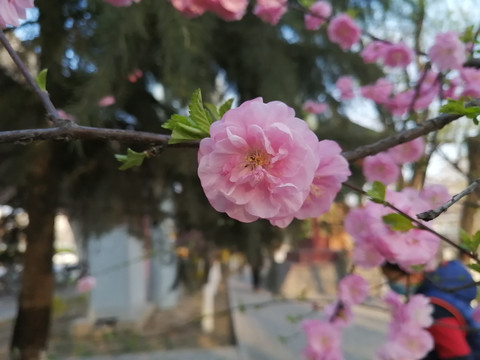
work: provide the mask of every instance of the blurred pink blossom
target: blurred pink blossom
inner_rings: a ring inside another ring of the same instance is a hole
[[[302,107],[304,111],[313,114],[319,114],[323,113],[329,109],[327,108],[329,108],[327,103],[322,103],[310,100],[307,100],[303,105],[303,107]]]
[[[79,293],[83,293],[91,291],[96,285],[96,280],[94,277],[90,276],[84,276],[78,280],[76,287],[77,292]]]
[[[348,50],[355,44],[360,40],[361,30],[351,17],[346,14],[339,14],[332,19],[329,24],[327,32],[329,40],[334,43],[338,44],[343,50]]]
[[[253,13],[265,22],[275,26],[279,21],[287,9],[287,0],[257,0],[256,5],[253,10]]]
[[[382,41],[374,41],[370,43],[360,52],[360,54],[362,58],[365,63],[373,63],[377,61],[382,60],[384,56],[386,48],[390,45],[389,44]]]
[[[207,11],[209,11],[214,13],[226,21],[231,21],[240,20],[244,15],[248,5],[248,0],[170,0],[173,6],[185,16],[189,18],[197,17]]]
[[[380,78],[372,85],[368,85],[361,87],[360,91],[362,96],[372,100],[378,104],[382,104],[387,103],[391,94],[393,90],[393,84],[388,80],[384,78]]]
[[[338,287],[338,296],[341,301],[346,304],[352,305],[356,305],[361,303],[365,300],[368,295],[369,289],[369,285],[367,281],[360,275],[356,274],[348,275],[341,280]]]
[[[98,101],[98,106],[103,107],[111,106],[111,105],[115,104],[116,100],[114,96],[110,95],[108,95],[102,98]]]
[[[474,309],[473,313],[472,315],[474,320],[478,323],[480,323],[480,305],[477,305]]]
[[[138,79],[142,78],[143,77],[143,73],[142,70],[138,69],[136,69],[128,75],[128,78],[129,82],[134,83],[138,81]]]
[[[306,336],[307,341],[307,345],[303,352],[304,356],[308,359],[332,360],[341,359],[340,354],[341,338],[339,328],[330,322],[315,320],[304,320],[301,325],[302,329]]]
[[[68,113],[61,109],[58,109],[57,111],[60,118],[62,119],[69,120],[74,122],[76,121],[76,117],[75,116]]]
[[[343,100],[349,100],[354,98],[353,81],[352,77],[350,76],[341,76],[336,82],[336,87],[339,89],[340,93],[340,99]]]
[[[196,17],[201,15],[208,10],[207,3],[203,0],[170,0],[173,6],[187,18],[191,18]]]
[[[418,137],[418,138],[402,144],[397,145],[389,149],[387,152],[390,155],[394,162],[401,165],[402,164],[410,162],[414,162],[418,160],[423,156],[425,149],[425,143],[422,137]]]
[[[451,31],[448,32],[437,34],[433,46],[429,49],[428,54],[432,63],[436,66],[439,71],[443,71],[461,68],[466,59],[466,53],[465,44],[461,42],[456,32]]]
[[[318,30],[325,22],[331,15],[332,11],[332,7],[329,2],[320,0],[313,3],[309,9],[309,13],[306,14],[304,18],[305,20],[305,26],[307,30]]]
[[[336,326],[340,328],[351,325],[353,321],[353,312],[351,306],[348,304],[346,304],[336,301],[325,306],[323,311],[326,318],[331,323]]]
[[[415,89],[409,89],[409,90],[398,93],[389,99],[387,103],[385,104],[387,108],[391,113],[393,115],[398,116],[402,116],[406,114],[409,110],[412,103],[413,98],[415,95]]]
[[[0,0],[0,28],[4,28],[8,25],[18,27],[20,19],[25,20],[26,18],[26,9],[34,7],[34,0]]]
[[[433,185],[428,185],[423,188],[420,193],[420,198],[428,203],[432,209],[434,209],[442,205],[448,201],[451,197],[448,190],[444,185],[436,184],[431,184]]]
[[[404,68],[411,63],[412,59],[413,61],[414,54],[413,50],[404,43],[399,43],[385,46],[383,54],[383,61],[384,65],[392,67],[399,67]]]
[[[363,166],[363,173],[365,177],[368,182],[379,181],[385,184],[390,184],[396,181],[400,173],[399,167],[389,154],[383,152],[372,156],[368,156],[364,159]]]

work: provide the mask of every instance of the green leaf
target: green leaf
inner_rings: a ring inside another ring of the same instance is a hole
[[[464,32],[460,37],[460,40],[465,43],[474,42],[475,40],[474,26],[472,25],[466,28]]]
[[[190,119],[184,116],[174,114],[162,127],[172,130],[171,137],[169,141],[170,144],[179,143],[189,141],[198,140],[209,136],[209,131],[205,132],[197,127],[197,125]]]
[[[119,162],[124,163],[118,168],[121,170],[125,170],[135,166],[140,166],[143,162],[143,161],[147,156],[145,152],[136,152],[128,148],[127,150],[127,154],[125,155],[119,154],[115,154],[115,157]]]
[[[409,219],[404,216],[404,215],[396,213],[392,213],[382,217],[383,222],[390,226],[391,230],[396,231],[405,232],[410,230],[414,228],[414,226]]]
[[[286,344],[288,340],[288,337],[283,335],[280,335],[277,337],[279,342],[283,344]]]
[[[299,4],[305,8],[308,9],[311,7],[316,0],[298,0]]]
[[[186,117],[181,115],[175,114],[170,117],[170,118],[166,123],[162,125],[162,127],[170,130],[174,130],[176,126],[177,123],[194,124]]]
[[[467,266],[471,269],[475,271],[480,272],[480,264],[474,263],[472,264],[468,264]]]
[[[371,200],[377,203],[384,203],[386,190],[386,186],[382,183],[378,181],[374,181],[372,185],[372,187],[368,192],[367,190],[367,195],[371,197]]]
[[[40,71],[35,79],[36,83],[42,91],[46,91],[46,82],[48,69],[44,69]]]
[[[189,114],[192,121],[197,125],[199,129],[203,130],[205,133],[209,134],[209,130],[211,122],[208,114],[204,107],[202,99],[201,90],[197,88],[193,94],[189,104]]]
[[[223,117],[223,116],[227,111],[231,109],[234,100],[235,99],[231,98],[224,103],[220,106],[219,111],[220,118]]]
[[[476,247],[473,240],[469,235],[467,232],[462,229],[460,229],[459,238],[460,236],[460,247],[470,252],[475,252],[478,247],[478,244]]]
[[[473,120],[473,121],[477,126],[479,122],[477,118],[480,116],[480,106],[475,106],[465,107],[465,100],[461,98],[457,100],[452,99],[448,99],[448,103],[443,105],[440,109],[440,113],[456,114],[460,115],[465,116]]]
[[[208,111],[211,121],[211,123],[220,119],[221,117],[218,110],[216,106],[210,103],[205,103],[204,105],[205,107]]]

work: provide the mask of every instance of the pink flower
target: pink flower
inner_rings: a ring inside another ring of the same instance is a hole
[[[134,83],[138,81],[138,79],[142,78],[143,76],[143,72],[139,69],[137,69],[133,71],[133,72],[128,75],[128,78],[129,82]]]
[[[26,19],[26,8],[34,8],[34,0],[0,0],[0,28],[4,28],[8,25],[13,26],[19,26],[19,19]]]
[[[361,276],[357,274],[352,274],[345,277],[340,281],[338,290],[338,294],[339,298],[342,302],[350,305],[354,305],[362,303],[366,298],[368,294],[369,289],[369,285],[367,281]]]
[[[372,156],[365,157],[363,164],[363,173],[365,177],[368,182],[378,181],[382,182],[387,185],[392,183],[396,181],[400,173],[399,167],[394,161],[390,155],[386,153],[379,153]]]
[[[352,18],[345,14],[341,14],[334,17],[330,22],[327,30],[329,39],[331,41],[338,44],[343,50],[348,50],[355,44],[359,41],[361,33],[360,29],[353,20]]]
[[[287,0],[257,0],[256,6],[253,11],[254,14],[264,21],[272,25],[276,25],[287,9]]]
[[[405,326],[400,333],[395,336],[394,342],[401,346],[405,350],[410,354],[410,359],[423,359],[434,346],[433,337],[428,331],[418,327],[412,326]]]
[[[375,84],[361,87],[360,91],[362,96],[372,100],[378,104],[382,104],[387,103],[391,94],[393,90],[393,84],[388,80],[384,78],[376,80]]]
[[[362,58],[365,63],[373,63],[375,62],[383,59],[385,52],[385,51],[389,45],[390,44],[380,41],[375,41],[370,43],[362,50],[360,54]]]
[[[425,149],[425,143],[422,137],[418,137],[418,138],[402,144],[397,145],[389,149],[387,152],[391,157],[396,164],[402,164],[410,162],[414,162],[418,160],[423,156]]]
[[[322,103],[310,100],[307,100],[303,105],[303,110],[306,112],[313,114],[319,114],[323,113],[328,110],[328,104],[324,103]]]
[[[76,121],[76,117],[75,116],[68,113],[61,109],[58,109],[57,111],[60,118],[62,119],[69,120],[74,122]]]
[[[103,0],[108,3],[109,3],[114,6],[121,7],[129,6],[133,4],[131,3],[137,3],[141,0]]]
[[[115,104],[116,100],[114,96],[110,95],[104,97],[98,101],[98,106],[103,107],[107,107],[112,105]]]
[[[474,310],[472,316],[474,320],[478,323],[480,323],[480,305],[477,305]]]
[[[431,326],[434,321],[432,315],[434,309],[432,304],[430,302],[429,298],[420,294],[418,294],[411,297],[409,301],[404,305],[406,314],[408,314],[408,320],[409,326],[415,326],[423,328],[427,328]]]
[[[78,280],[76,287],[77,292],[79,293],[83,293],[91,291],[96,285],[96,280],[94,277],[90,276],[84,276]]]
[[[337,302],[333,302],[324,307],[324,314],[326,318],[331,323],[336,326],[340,328],[350,325],[353,321],[353,314],[351,306],[349,304]]]
[[[446,187],[442,185],[437,184],[433,184],[424,187],[420,193],[420,198],[428,203],[431,208],[435,209],[447,202],[451,197]]]
[[[307,30],[318,30],[323,24],[330,16],[332,12],[332,8],[329,2],[320,0],[313,3],[309,10],[309,13],[306,14],[304,18],[305,20],[305,25]]]
[[[188,18],[196,17],[202,15],[207,9],[207,2],[200,0],[169,0],[175,8],[185,16]]]
[[[385,261],[385,257],[379,252],[374,244],[367,242],[364,243],[356,244],[353,254],[353,262],[357,265],[361,267],[368,268],[372,268],[376,267],[380,265]]]
[[[340,352],[340,333],[338,327],[337,327],[331,323],[317,320],[304,320],[301,325],[302,329],[306,336],[307,341],[307,345],[304,351],[304,355],[309,359],[341,359],[336,357]]]
[[[349,100],[354,98],[353,84],[353,80],[352,77],[348,76],[342,76],[337,80],[336,85],[337,87],[340,91],[340,99],[343,100]]]
[[[240,20],[245,14],[248,4],[248,0],[210,0],[209,3],[208,10],[214,13],[220,17],[224,20],[229,21],[233,21]]]
[[[271,219],[293,217],[302,206],[309,193],[320,160],[318,154],[319,141],[303,120],[296,118],[293,109],[280,102],[263,103],[260,97],[227,112],[222,119],[213,123],[210,128],[211,137],[203,139],[200,144],[198,155],[198,174],[207,197],[214,208],[218,211],[225,212],[231,217],[243,222],[251,222],[259,218]]]
[[[377,350],[375,360],[412,360],[411,354],[401,345],[395,342],[387,342],[381,347]]]
[[[413,98],[415,95],[415,91],[412,89],[405,91],[397,94],[388,100],[386,106],[390,112],[394,115],[399,116],[405,115],[409,110],[412,103]]]
[[[383,57],[383,61],[386,66],[395,67],[400,67],[404,68],[412,62],[414,54],[412,49],[402,42],[397,44],[387,45],[384,49]]]
[[[460,70],[460,76],[463,81],[468,85],[471,85],[480,87],[480,69],[470,68],[465,68],[465,67]]]
[[[439,71],[444,71],[454,69],[460,69],[463,65],[466,59],[466,51],[464,43],[459,40],[458,34],[452,31],[439,34],[436,35],[434,44],[429,50],[428,54],[432,63],[437,67]]]

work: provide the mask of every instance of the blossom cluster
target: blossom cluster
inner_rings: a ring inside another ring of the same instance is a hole
[[[381,265],[385,261],[395,263],[407,270],[414,266],[424,265],[431,266],[439,246],[440,238],[427,231],[414,228],[407,231],[394,231],[381,219],[394,211],[383,205],[372,202],[368,202],[365,206],[353,209],[348,213],[345,219],[345,225],[347,232],[351,234],[355,243],[353,258],[356,265],[369,268]],[[411,188],[406,188],[400,191],[387,190],[385,200],[406,214],[413,217],[419,213],[435,208],[449,198],[448,191],[441,185],[426,186],[421,192]]]
[[[434,346],[434,342],[430,333],[425,329],[433,324],[432,312],[434,307],[430,304],[428,297],[419,294],[412,296],[408,303],[403,303],[401,296],[393,292],[388,292],[384,299],[390,310],[391,314],[391,321],[389,326],[387,342],[376,352],[377,360],[407,359],[412,360],[423,359]]]
[[[315,319],[302,321],[302,329],[306,336],[307,343],[303,351],[304,357],[309,360],[339,360],[343,359],[341,351],[341,331],[352,323],[353,317],[352,306],[362,303],[367,298],[369,287],[368,283],[362,276],[355,274],[351,274],[342,279],[339,284],[338,293],[338,301],[332,303],[324,308],[324,312],[325,320],[319,320]]]
[[[319,141],[315,134],[309,129],[305,121],[295,117],[294,110],[283,103],[277,101],[266,103],[260,98],[256,98],[226,112],[221,120],[214,122],[210,128],[210,137],[201,140],[198,155],[198,174],[205,193],[212,206],[218,211],[227,213],[231,217],[243,222],[252,222],[259,218],[268,219],[271,223],[280,227],[286,227],[294,218],[304,219],[317,216],[328,211],[343,182],[349,177],[350,173],[347,161],[340,155],[341,149],[336,142],[328,140]]]
[[[19,19],[26,19],[26,9],[34,7],[34,0],[0,0],[0,28],[4,28],[9,25],[12,26],[19,26]]]

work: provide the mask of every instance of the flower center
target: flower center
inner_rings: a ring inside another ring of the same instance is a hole
[[[256,149],[258,150],[253,150],[248,153],[245,158],[245,167],[249,167],[251,171],[255,169],[259,166],[264,167],[270,163],[270,157],[265,151]]]

